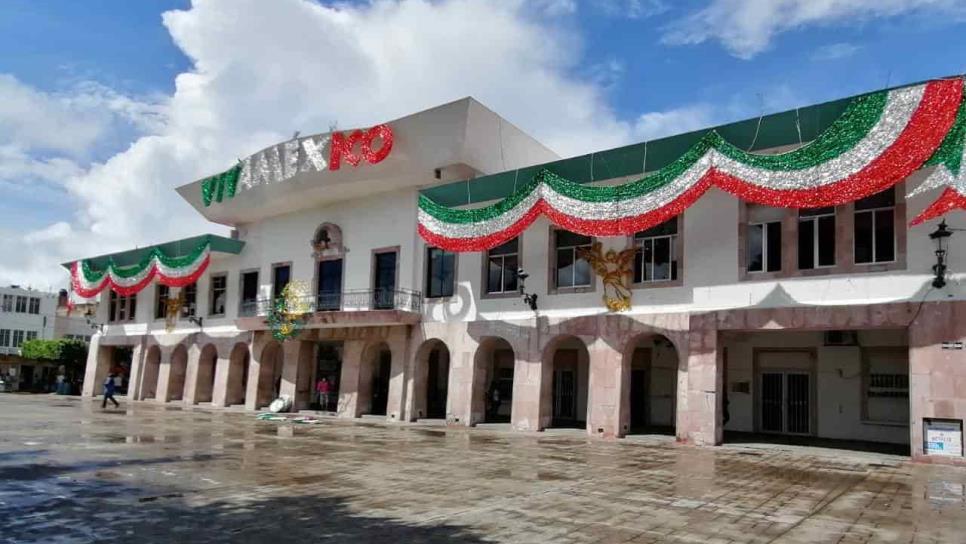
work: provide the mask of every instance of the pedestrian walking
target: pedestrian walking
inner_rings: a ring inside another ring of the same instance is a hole
[[[103,383],[104,390],[104,396],[101,409],[106,408],[107,402],[109,400],[114,403],[115,407],[119,407],[118,401],[113,397],[116,390],[116,383],[114,374],[112,372]]]
[[[331,385],[327,379],[328,378],[322,377],[317,383],[316,389],[319,394],[319,400],[322,410],[328,411],[330,393],[331,391]]]

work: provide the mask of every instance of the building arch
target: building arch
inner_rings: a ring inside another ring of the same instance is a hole
[[[185,387],[187,372],[187,363],[188,355],[186,346],[183,344],[178,344],[172,352],[169,361],[169,369],[167,389],[167,393],[165,401],[170,401],[174,400],[179,401],[185,398]]]
[[[387,343],[382,340],[371,344],[364,350],[360,366],[357,404],[359,414],[387,415],[388,403],[389,384],[391,373],[392,353]]]
[[[633,336],[622,349],[622,386],[621,413],[622,427],[630,434],[651,433],[674,434],[677,415],[677,391],[681,373],[686,371],[678,348],[670,337],[657,331],[649,331]]]
[[[148,349],[145,356],[144,370],[142,375],[141,382],[140,399],[153,399],[157,398],[158,381],[160,372],[161,352],[159,345],[151,345]]]
[[[562,334],[550,339],[543,351],[542,358],[541,413],[542,427],[586,428],[590,410],[589,380],[590,364],[589,353],[586,343],[575,335]]]
[[[450,367],[450,351],[444,342],[436,337],[423,342],[416,351],[414,375],[414,419],[446,419],[448,411],[448,402]]]
[[[229,357],[226,384],[225,406],[240,405],[244,405],[246,398],[248,378],[250,362],[250,353],[248,344],[242,342],[238,342],[233,346]]]
[[[508,423],[512,421],[513,388],[515,367],[515,352],[511,343],[504,338],[494,336],[481,338],[474,356],[474,372],[472,406],[472,423]]]
[[[279,342],[272,340],[263,347],[258,362],[258,373],[255,408],[259,409],[268,405],[279,396],[284,356],[282,347]]]
[[[194,403],[207,403],[213,401],[215,381],[216,369],[218,358],[218,351],[214,344],[209,343],[203,347],[200,354],[196,373],[195,392]]]

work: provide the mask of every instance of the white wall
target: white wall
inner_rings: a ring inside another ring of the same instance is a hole
[[[27,309],[29,312],[29,298],[40,298],[39,314],[22,313],[14,311],[10,312],[5,312],[0,309],[0,329],[31,331],[36,333],[38,339],[52,339],[54,335],[54,318],[58,297],[57,293],[50,293],[34,290],[10,287],[0,287],[0,302],[4,294],[14,296],[14,306],[12,310],[16,310],[16,296],[28,297]],[[0,345],[0,350],[4,349]]]

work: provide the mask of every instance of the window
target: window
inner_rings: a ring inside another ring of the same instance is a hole
[[[273,265],[273,298],[277,298],[280,297],[282,292],[290,281],[291,266],[287,264]]]
[[[909,423],[909,396],[908,351],[903,349],[871,348],[864,350],[865,420],[874,422]]]
[[[634,283],[641,283],[673,280],[677,279],[678,272],[677,267],[676,244],[678,231],[678,219],[675,217],[647,230],[639,232],[634,235],[635,252],[633,278]]]
[[[27,313],[27,303],[28,297],[24,296],[16,296],[16,313]]]
[[[211,277],[209,307],[209,315],[216,316],[220,316],[225,314],[225,310],[227,290],[227,275],[221,274]]]
[[[426,298],[448,297],[454,294],[456,254],[438,248],[428,247],[427,252],[426,279]]]
[[[181,309],[181,317],[186,318],[195,316],[197,311],[197,283],[193,283],[183,287],[181,294],[183,301]]]
[[[34,340],[36,339],[38,335],[37,331],[28,331],[27,330],[25,339],[28,341],[30,340]]]
[[[15,348],[19,348],[22,346],[24,339],[24,331],[20,330],[14,330],[12,335],[13,340],[11,346]]]
[[[519,238],[515,238],[488,251],[486,259],[486,293],[491,294],[514,293],[518,290],[518,281],[517,274],[519,266]]]
[[[7,312],[13,312],[13,305],[14,295],[4,294],[2,298],[2,306],[0,306],[0,310]]]
[[[589,262],[578,254],[578,249],[590,249],[593,240],[589,237],[562,230],[555,230],[554,235],[555,255],[554,274],[556,288],[563,288],[587,287],[592,285],[591,268]]]
[[[126,296],[119,296],[115,291],[111,290],[109,298],[109,321],[113,322],[134,321],[136,313],[136,295]]]
[[[799,211],[798,236],[798,267],[802,270],[831,266],[835,266],[835,243],[836,235],[834,206],[825,208],[805,209]]]
[[[36,315],[40,313],[40,302],[41,302],[40,298],[34,297],[29,297],[29,304],[28,313]]]
[[[157,284],[156,286],[155,295],[154,318],[157,319],[163,319],[166,317],[167,305],[167,300],[169,296],[170,290],[168,286]]]
[[[893,187],[884,191],[855,202],[854,225],[854,250],[855,264],[865,264],[895,261],[895,191]]]
[[[0,329],[0,347],[7,347],[11,346],[11,330],[7,329]]]
[[[259,271],[254,271],[243,272],[241,276],[241,303],[239,309],[239,315],[254,315],[257,307],[258,287],[258,279]]]

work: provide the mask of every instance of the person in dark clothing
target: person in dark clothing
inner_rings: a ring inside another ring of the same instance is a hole
[[[113,397],[116,390],[115,374],[111,373],[104,382],[103,386],[104,390],[104,396],[101,409],[106,408],[107,402],[109,400],[114,403],[115,407],[119,407],[119,402]]]

